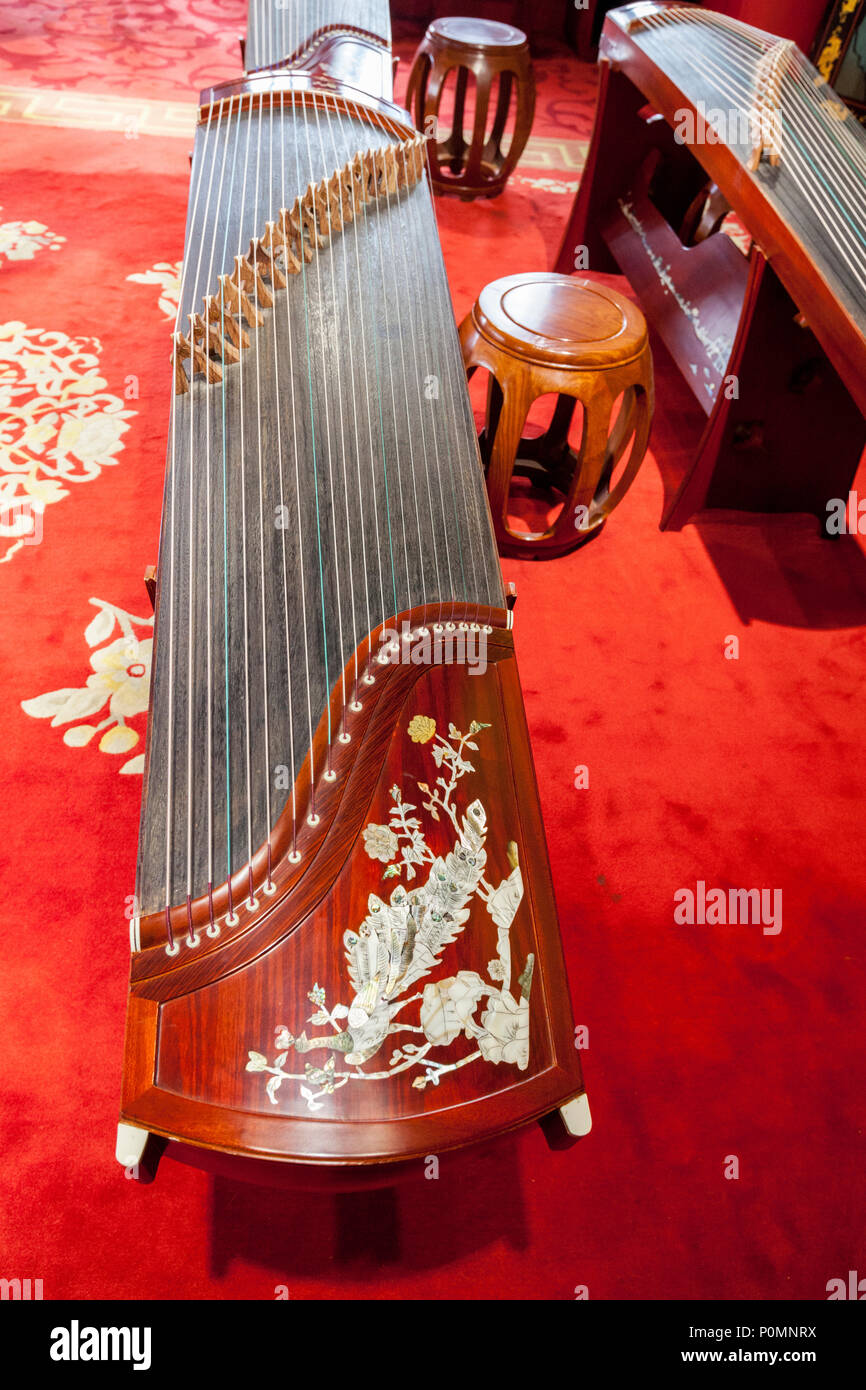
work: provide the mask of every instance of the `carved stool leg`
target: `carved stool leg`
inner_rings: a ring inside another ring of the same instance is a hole
[[[483,161],[492,76],[489,68],[481,71],[476,71],[476,103],[472,139],[463,175],[470,189],[477,189],[485,177]],[[467,200],[476,197],[477,193],[468,191],[461,195]],[[498,193],[502,190],[497,186],[494,191]]]
[[[528,412],[534,398],[528,381],[524,378],[501,381],[497,378],[502,395],[502,404],[494,433],[489,436],[490,457],[487,472],[487,484],[497,541],[507,541],[510,535],[507,521],[510,486]]]
[[[465,111],[465,101],[469,75],[467,69],[461,66],[457,68],[454,108],[450,140],[443,146],[440,164],[445,163],[443,156],[447,151],[451,172],[456,176],[462,172],[467,144],[464,133]]]
[[[484,151],[484,161],[499,174],[505,161],[501,145],[506,126],[514,77],[510,70],[503,70],[499,77],[499,89],[494,120],[489,139]]]
[[[535,83],[531,67],[527,62],[527,68],[524,74],[517,75],[517,105],[514,131],[508,154],[503,163],[499,177],[508,178],[522,155],[531,133],[536,101]]]

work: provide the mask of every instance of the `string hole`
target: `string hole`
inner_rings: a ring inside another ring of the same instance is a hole
[[[363,704],[359,701],[354,701],[349,705],[350,709],[354,712],[361,712],[363,708]]]
[[[256,898],[252,898],[247,901],[246,906],[250,911],[254,911],[258,909],[259,903]]]
[[[290,863],[295,864],[299,863],[301,860],[301,853],[295,850],[288,855],[288,859]]]
[[[277,891],[277,885],[270,880],[263,885],[263,890],[266,895],[273,896]]]
[[[166,945],[165,950],[168,956],[172,957],[178,954],[180,947],[178,942],[173,942],[175,943]]]
[[[225,917],[225,922],[228,927],[234,927],[238,925],[240,920],[239,915],[235,912],[231,912]]]
[[[337,777],[337,773],[332,769],[325,772],[324,776],[324,780],[328,782],[334,782]]]
[[[218,937],[220,933],[220,925],[215,923],[208,926],[205,933],[212,939]]]
[[[456,625],[452,622],[445,623],[445,631],[453,631],[456,629]]]
[[[317,826],[320,822],[320,818],[317,813],[309,816],[308,815],[307,822],[311,827]]]
[[[196,934],[195,935],[187,937],[186,944],[191,949],[197,947],[200,941],[200,937]]]
[[[367,673],[363,678],[364,683],[372,686],[375,682],[375,678]]]
[[[348,744],[351,740],[351,736],[345,732],[341,732],[338,736],[338,741],[343,744]]]

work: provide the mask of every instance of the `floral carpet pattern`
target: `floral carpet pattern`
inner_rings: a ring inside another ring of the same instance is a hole
[[[44,509],[69,496],[70,488],[98,477],[103,468],[116,464],[133,411],[125,408],[122,399],[106,390],[107,382],[98,372],[102,345],[98,339],[74,339],[62,332],[29,327],[19,320],[0,324],[0,548],[0,563],[8,562],[23,546],[42,542]]]

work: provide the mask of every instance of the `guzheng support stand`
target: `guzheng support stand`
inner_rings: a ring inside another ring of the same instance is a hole
[[[661,18],[683,7],[640,3],[608,15],[603,36],[599,104],[588,161],[555,269],[624,272],[707,417],[689,471],[663,513],[662,529],[678,529],[703,509],[812,513],[826,522],[830,498],[847,498],[866,440],[862,413],[866,408],[866,319],[853,317],[840,289],[835,294],[771,199],[782,178],[767,159],[756,174],[721,140],[679,144],[674,131],[686,112],[699,133],[701,108],[679,91],[640,43],[645,17]],[[710,74],[734,50],[726,29],[715,52],[706,15],[691,20],[687,12],[677,20],[710,49],[703,66]],[[719,227],[725,211],[733,207],[756,240],[747,259]],[[801,118],[791,117],[794,135]]]

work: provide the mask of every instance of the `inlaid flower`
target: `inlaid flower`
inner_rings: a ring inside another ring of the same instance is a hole
[[[435,735],[436,729],[435,720],[427,716],[415,715],[408,725],[408,732],[411,739],[417,743],[426,743]]]
[[[481,1022],[485,1032],[478,1040],[480,1051],[486,1060],[494,1063],[507,1062],[525,1071],[529,1058],[529,1002],[524,996],[518,1004],[507,991],[494,998],[482,1015]]]
[[[428,1041],[435,1046],[449,1045],[471,1020],[478,1002],[485,990],[484,983],[476,973],[462,970],[457,976],[430,983],[425,987],[418,1019]]]
[[[388,826],[369,823],[363,831],[364,844],[367,855],[372,859],[387,863],[393,858],[397,851],[399,843],[397,836]]]

